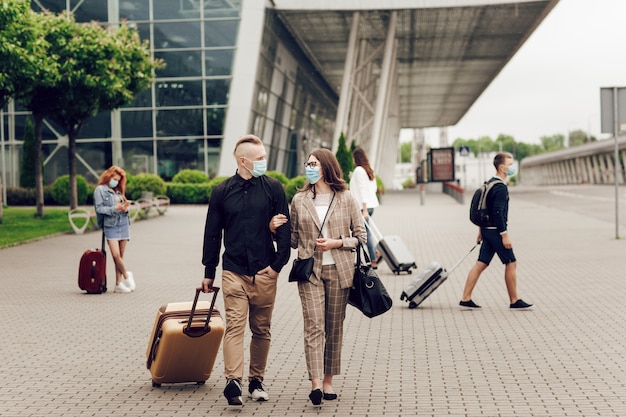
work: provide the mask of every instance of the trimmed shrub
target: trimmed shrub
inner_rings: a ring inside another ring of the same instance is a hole
[[[306,176],[296,176],[288,181],[287,185],[285,187],[285,191],[287,198],[290,203],[297,191],[303,187],[306,181]]]
[[[6,204],[9,206],[36,206],[36,193],[35,188],[13,187],[7,187],[7,199]],[[51,195],[51,185],[46,185],[44,188],[44,205],[58,205],[53,199]],[[89,197],[88,202],[89,204]]]
[[[209,182],[209,178],[202,171],[198,170],[188,169],[184,169],[179,172],[173,177],[171,182],[174,183],[192,184],[207,183]]]
[[[160,177],[158,175],[146,173],[142,173],[137,175],[128,175],[127,178],[126,197],[129,199],[134,200],[141,198],[142,192],[152,192],[154,197],[166,194],[167,188],[165,181]]]
[[[230,177],[231,176],[220,176],[214,178],[209,181],[209,186],[210,190],[209,191],[209,195],[214,187]]]
[[[208,204],[211,189],[208,183],[198,184],[188,184],[171,182],[167,184],[167,196],[169,197],[172,204]]]
[[[70,186],[69,175],[64,175],[57,178],[51,186],[51,195],[53,200],[58,204],[64,206],[70,204]],[[80,175],[76,175],[77,191],[77,199],[79,205],[84,205],[86,204],[89,192],[89,187],[84,177]]]
[[[289,180],[283,173],[276,171],[267,171],[265,175],[276,179],[280,181],[283,185],[284,188],[289,181]]]

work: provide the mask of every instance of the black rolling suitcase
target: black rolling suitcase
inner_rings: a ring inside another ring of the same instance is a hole
[[[400,299],[409,302],[409,308],[413,309],[417,307],[444,282],[448,277],[479,244],[477,243],[454,265],[450,271],[447,271],[442,265],[437,262],[432,262],[416,276],[411,281],[402,293]]]
[[[380,254],[379,258],[376,260],[379,264],[382,259],[386,262],[393,273],[398,275],[402,272],[412,273],[412,268],[417,268],[415,259],[405,244],[399,236],[393,235],[389,235],[383,237],[371,218],[366,224],[377,243],[376,247]]]

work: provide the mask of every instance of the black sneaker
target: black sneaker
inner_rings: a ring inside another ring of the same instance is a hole
[[[460,301],[459,305],[463,308],[466,309],[480,309],[481,307],[482,306],[478,305],[471,300],[471,299],[467,301]]]
[[[249,398],[250,398],[256,401],[266,401],[270,398],[267,392],[266,392],[262,383],[261,379],[255,377],[250,380],[249,387]]]
[[[243,406],[242,397],[242,387],[241,382],[237,379],[229,379],[224,390],[224,395],[228,401],[228,404],[232,406]]]
[[[522,310],[531,308],[533,305],[525,302],[521,299],[518,299],[515,303],[511,304],[510,305],[510,309],[517,310]]]

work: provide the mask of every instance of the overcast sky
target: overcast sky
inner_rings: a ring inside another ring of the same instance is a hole
[[[512,135],[517,142],[540,143],[540,137],[582,129],[601,139],[612,136],[600,133],[600,87],[626,87],[626,0],[560,0],[518,52],[483,93],[457,125],[448,128],[448,137],[450,145],[457,137],[468,139],[490,136],[494,139],[501,133]],[[438,130],[429,129],[425,134],[432,145],[438,144]]]

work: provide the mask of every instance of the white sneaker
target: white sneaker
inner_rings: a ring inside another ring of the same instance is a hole
[[[114,291],[114,292],[125,293],[129,293],[132,291],[122,282],[121,282],[115,286]]]
[[[132,291],[135,291],[136,287],[135,281],[134,280],[133,273],[129,271],[127,271],[127,278],[123,279],[123,284]]]

